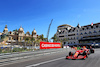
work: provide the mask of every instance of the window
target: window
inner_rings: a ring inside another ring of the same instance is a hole
[[[64,30],[61,32],[64,33]]]
[[[61,32],[58,33],[61,34]]]
[[[81,29],[84,30],[84,28]]]
[[[63,36],[58,36],[61,37],[65,37]]]
[[[87,34],[86,31],[85,34]]]
[[[21,36],[20,39],[21,41]]]
[[[94,29],[94,32],[92,33],[97,33]]]
[[[100,24],[99,27],[100,29]]]
[[[9,37],[9,40],[11,40],[11,37]]]
[[[79,35],[84,35],[82,33]]]
[[[90,34],[92,34],[90,30],[89,33]]]
[[[88,29],[91,30],[91,27],[89,25]]]
[[[72,38],[71,37],[71,39],[72,39]]]
[[[66,42],[63,43],[66,44]]]
[[[98,25],[95,27],[98,28]]]
[[[95,30],[95,27],[94,28]]]
[[[75,34],[70,34],[67,36],[75,36]]]
[[[87,31],[89,29],[87,26]]]
[[[70,32],[71,32],[71,30],[67,31]]]
[[[93,29],[93,26],[91,26],[91,29]]]
[[[86,27],[83,29],[86,30]]]
[[[78,36],[78,33],[77,34]]]

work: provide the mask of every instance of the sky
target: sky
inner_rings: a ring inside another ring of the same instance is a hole
[[[19,29],[21,25],[24,29],[25,34],[28,30],[31,34],[34,29],[36,30],[38,35],[44,34],[44,37],[48,36],[47,35],[48,28],[51,21],[53,18],[53,21],[51,25],[49,36],[49,38],[53,37],[57,30],[57,28],[59,25],[66,24],[76,27],[79,22],[80,26],[82,26],[90,24],[93,22],[93,23],[97,23],[100,22],[100,0],[0,0],[0,32],[3,32],[3,30],[6,24],[8,27],[8,31],[13,31],[15,29]]]

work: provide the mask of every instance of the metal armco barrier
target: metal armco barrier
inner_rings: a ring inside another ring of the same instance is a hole
[[[20,53],[16,52],[17,53],[12,53],[0,54],[0,63],[8,62],[11,61],[18,60],[31,57],[39,56],[43,55],[56,53],[59,52],[66,51],[68,49],[61,48],[59,49],[51,49],[38,51],[31,52],[33,51],[29,52],[24,52]]]

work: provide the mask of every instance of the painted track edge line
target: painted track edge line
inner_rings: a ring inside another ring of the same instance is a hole
[[[34,66],[39,66],[39,65],[48,63],[56,61],[62,59],[66,58],[64,57],[60,57],[62,58],[59,58],[51,60],[38,63],[31,65],[25,67],[34,67],[32,66],[36,67]]]

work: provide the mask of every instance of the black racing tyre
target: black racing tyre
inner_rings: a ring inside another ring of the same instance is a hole
[[[86,55],[86,52],[84,50],[83,55]]]
[[[70,53],[69,51],[69,56],[72,55],[71,51]]]
[[[83,57],[82,60],[85,60]]]
[[[67,55],[66,58],[64,59],[69,59],[67,57],[68,57]]]
[[[88,55],[86,55],[86,58],[88,58]]]
[[[94,53],[94,50],[92,49],[90,49],[90,53]]]

